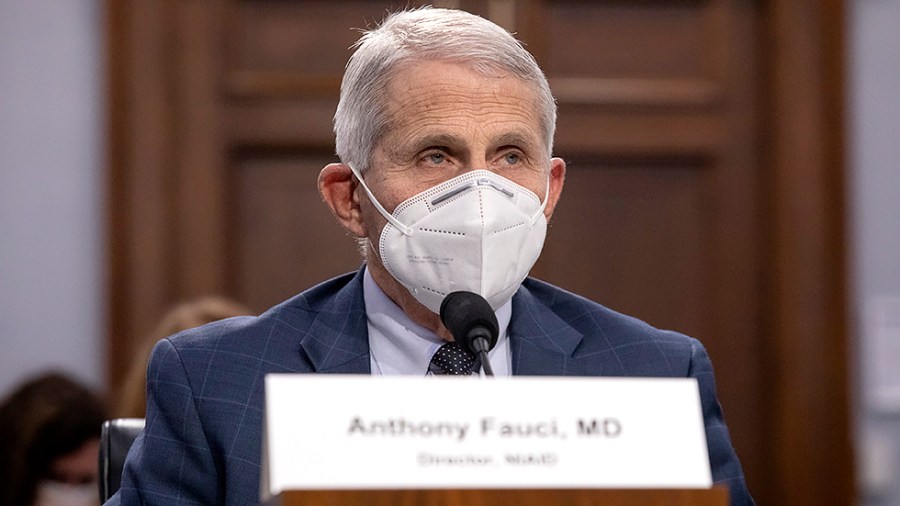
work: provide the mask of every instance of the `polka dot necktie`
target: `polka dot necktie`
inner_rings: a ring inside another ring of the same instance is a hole
[[[442,345],[435,353],[432,358],[428,368],[428,373],[436,375],[469,375],[474,374],[477,362],[476,356],[467,351],[459,344],[455,342],[449,342]]]

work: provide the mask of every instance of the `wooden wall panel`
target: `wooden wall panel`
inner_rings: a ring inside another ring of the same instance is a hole
[[[767,490],[759,484],[769,481],[765,432],[770,421],[758,375],[765,369],[764,340],[759,294],[763,231],[759,225],[763,200],[756,182],[761,175],[755,138],[761,119],[758,111],[760,62],[755,57],[755,42],[762,11],[747,1],[616,1],[594,2],[548,0],[530,3],[517,20],[520,32],[546,71],[560,107],[556,152],[573,162],[570,183],[563,195],[548,250],[562,268],[539,272],[551,280],[663,327],[677,329],[702,339],[715,363],[720,396],[752,489],[763,503],[768,502]],[[632,214],[668,224],[666,229],[645,225],[644,233],[618,234],[622,251],[602,251],[604,234],[633,224],[607,205],[584,194],[589,187],[598,198],[635,200],[624,206]],[[571,266],[573,253],[559,252],[562,247],[599,257],[594,268]],[[581,227],[593,228],[596,244],[570,236]],[[647,243],[658,244],[671,240],[669,251],[650,253]],[[613,174],[621,174],[632,188],[608,179]],[[634,197],[634,193],[654,196],[648,202]],[[590,182],[574,180],[590,172]]]
[[[587,104],[575,102],[561,102],[559,106],[558,135],[554,148],[555,154],[564,156],[591,153],[595,155],[650,156],[697,156],[711,153],[723,144],[727,133],[724,129],[726,119],[703,111],[692,110],[677,112],[671,108],[650,110],[643,108],[626,108],[619,110],[597,104]]]
[[[316,188],[316,180],[320,169],[333,159],[327,155],[289,154],[262,156],[258,153],[253,156],[238,156],[231,167],[231,216],[228,226],[231,244],[230,293],[258,311],[264,310],[296,294],[299,287],[310,287],[330,277],[356,269],[361,263],[354,237],[339,226],[320,198]]]
[[[169,48],[172,74],[170,83],[175,119],[168,129],[173,136],[174,157],[171,167],[173,171],[172,209],[173,214],[171,243],[177,256],[172,261],[175,274],[171,293],[183,299],[224,292],[225,286],[225,272],[223,268],[226,262],[224,213],[226,209],[223,181],[226,156],[221,126],[222,119],[218,93],[221,70],[221,24],[222,10],[220,5],[177,1],[172,3],[171,17],[169,23],[173,31]]]
[[[551,223],[545,249],[533,274],[622,312],[644,319],[655,326],[678,330],[700,338],[711,337],[709,290],[711,263],[706,239],[711,232],[707,174],[699,160],[678,162],[677,166],[649,162],[592,164],[575,159],[570,162],[564,196]],[[576,254],[580,261],[573,265],[572,260]]]
[[[291,148],[299,146],[309,148],[317,148],[325,151],[334,149],[334,137],[332,129],[332,120],[338,96],[336,89],[331,89],[328,94],[314,95],[305,100],[301,101],[269,96],[264,99],[244,97],[230,101],[225,106],[225,137],[234,146],[242,146],[270,148]]]
[[[773,428],[771,435],[780,450],[773,455],[778,496],[784,504],[849,504],[854,499],[853,480],[835,474],[833,466],[849,466],[853,459],[850,417],[846,415],[850,397],[848,356],[851,351],[847,337],[844,234],[843,125],[842,118],[843,48],[843,2],[832,0],[818,1],[774,2],[767,7],[769,44],[778,44],[773,56],[767,90],[772,98],[767,157],[766,189],[772,194],[768,202],[772,232],[768,253],[771,311],[768,331],[775,335],[771,373],[778,381],[772,385]]]
[[[674,78],[695,77],[703,73],[708,36],[705,30],[705,16],[711,2],[687,1],[652,2],[594,2],[546,1],[539,28],[544,34],[540,56],[543,68],[548,75],[643,78]],[[574,33],[581,35],[573,37],[565,35]]]
[[[270,1],[234,1],[229,13],[227,66],[230,71],[265,71],[292,72],[305,75],[340,76],[351,53],[350,47],[359,37],[359,30],[374,24],[381,19],[381,14],[394,6],[397,2],[356,0],[336,3],[328,0],[297,2]]]

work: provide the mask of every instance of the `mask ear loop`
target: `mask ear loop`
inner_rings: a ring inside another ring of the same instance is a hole
[[[549,190],[551,173],[548,173],[547,183],[546,185],[544,198],[538,210],[535,214],[531,219],[530,224],[532,226],[536,223],[539,218],[543,213],[546,207],[547,202],[549,195]]]
[[[402,233],[407,236],[413,235],[414,229],[410,227],[406,226],[401,223],[384,209],[384,208],[370,190],[366,184],[359,171],[351,164],[347,163],[348,166],[366,192],[370,200],[382,216],[392,225]],[[548,189],[549,187],[549,178],[548,180]]]

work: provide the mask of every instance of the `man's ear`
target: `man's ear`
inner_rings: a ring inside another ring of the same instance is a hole
[[[319,175],[317,184],[320,195],[329,207],[332,213],[341,225],[359,237],[366,237],[366,232],[357,194],[358,182],[348,166],[340,163],[332,163],[323,168]]]
[[[549,182],[549,188],[546,205],[544,210],[545,218],[549,221],[558,202],[564,185],[566,170],[566,162],[560,158],[551,158],[551,164]]]

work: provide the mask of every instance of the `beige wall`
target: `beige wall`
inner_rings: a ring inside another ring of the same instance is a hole
[[[858,0],[850,3],[849,86],[848,159],[851,170],[850,218],[853,285],[852,303],[856,319],[858,370],[858,406],[859,462],[861,503],[869,506],[900,505],[900,396],[900,250],[900,132],[900,31],[900,2],[893,0]]]
[[[102,109],[102,3],[98,0],[0,0],[0,396],[26,376],[47,367],[61,367],[98,386],[103,378],[102,255]]]

